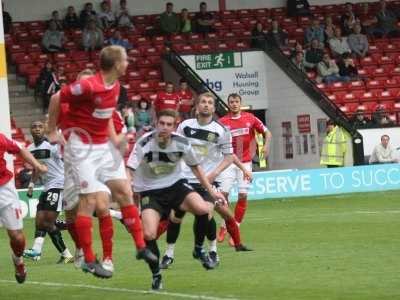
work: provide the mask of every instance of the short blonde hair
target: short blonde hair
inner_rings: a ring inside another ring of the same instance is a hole
[[[196,100],[196,105],[198,105],[202,98],[212,98],[214,102],[214,105],[216,100],[216,99],[214,95],[210,92],[204,92],[206,93],[199,94]]]
[[[101,50],[100,55],[100,69],[103,71],[110,71],[114,67],[117,62],[122,60],[123,53],[127,52],[126,51],[123,47],[115,45],[111,45],[106,47]]]
[[[86,76],[91,76],[95,74],[94,71],[88,68],[86,69],[85,69],[78,73],[77,78],[78,81],[81,77]]]

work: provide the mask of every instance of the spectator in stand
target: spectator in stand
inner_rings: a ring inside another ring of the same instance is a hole
[[[328,53],[324,53],[323,60],[317,65],[318,77],[317,81],[321,81],[327,84],[328,84],[339,81],[346,81],[347,78],[342,78],[339,73],[339,69],[335,61],[336,60],[331,59]]]
[[[49,102],[52,95],[59,90],[60,86],[57,74],[57,71],[53,67],[52,63],[49,60],[41,71],[37,80],[35,89],[40,96],[41,94],[42,100],[43,113],[46,113],[48,108]]]
[[[65,39],[64,34],[63,32],[58,30],[55,21],[51,20],[49,24],[49,27],[44,34],[42,39],[42,43],[43,51],[47,53],[62,52],[66,50],[63,46]]]
[[[328,15],[325,19],[324,32],[325,44],[329,45],[328,44],[330,39],[334,37],[334,34],[336,26],[333,23],[332,16]]]
[[[129,99],[128,98],[128,92],[126,87],[122,84],[120,84],[120,88],[118,100],[118,105],[120,105],[128,103]]]
[[[136,112],[135,113],[135,119],[134,117],[135,122],[135,126],[137,134],[140,135],[144,133],[152,130],[152,119],[149,107],[149,103],[145,99],[141,99],[138,104],[138,108]]]
[[[305,60],[309,68],[316,69],[317,65],[323,60],[324,52],[320,47],[320,42],[316,39],[311,40],[311,44],[310,48],[306,50],[305,55]]]
[[[130,133],[136,132],[135,125],[135,116],[132,105],[134,103],[125,103],[119,105],[118,111],[120,111],[121,117],[124,122],[127,132]]]
[[[67,12],[63,21],[63,28],[67,30],[76,29],[80,28],[80,24],[79,19],[75,11],[75,9],[73,6],[69,6],[67,10]]]
[[[308,16],[311,16],[310,6],[307,0],[287,0],[287,13],[288,17]]]
[[[117,30],[113,33],[112,37],[107,40],[107,43],[110,45],[116,45],[124,47],[127,50],[132,49],[132,45],[130,44],[128,40],[122,38],[121,32],[118,30]]]
[[[351,120],[351,121],[353,124],[354,128],[359,128],[368,127],[370,124],[370,120],[366,118],[363,110],[361,109],[357,109],[356,113],[353,116]]]
[[[379,105],[376,110],[373,114],[372,117],[372,121],[374,125],[381,126],[390,125],[394,125],[394,122],[389,118],[385,109],[382,105]]]
[[[353,59],[349,53],[344,53],[341,58],[340,58],[338,63],[339,71],[339,75],[347,81],[350,80],[355,80],[359,79],[358,72]]]
[[[180,30],[180,22],[179,17],[173,10],[173,5],[170,1],[166,3],[166,8],[165,12],[160,15],[160,26],[161,34],[168,35],[174,34],[179,32]]]
[[[395,149],[393,149],[390,144],[389,146],[390,137],[386,134],[381,136],[381,143],[375,146],[369,160],[369,164],[380,164],[391,163],[395,163],[399,162],[398,156],[396,153]]]
[[[128,7],[127,6],[127,1],[125,0],[120,0],[120,4],[119,7],[116,12],[116,22],[118,27],[127,28],[131,29],[132,31],[134,28],[134,26],[131,19]]]
[[[192,21],[190,18],[188,10],[185,8],[184,7],[181,11],[180,18],[180,32],[185,34],[192,33]]]
[[[88,28],[87,27],[87,26],[90,20],[96,20],[97,18],[96,12],[93,9],[93,5],[91,2],[87,2],[84,7],[80,14],[80,24],[82,29]]]
[[[303,45],[299,42],[297,41],[293,49],[291,49],[291,52],[289,58],[291,59],[295,57],[298,52],[302,52],[304,56],[305,54],[305,50],[303,49]]]
[[[385,0],[380,0],[380,10],[376,16],[377,24],[377,25],[373,32],[376,36],[394,37],[398,37],[400,34],[399,28],[397,24],[397,18],[394,12],[391,10],[387,8],[387,5]]]
[[[369,11],[369,6],[368,2],[364,2],[362,5],[361,10],[357,16],[357,17],[359,23],[362,27],[362,32],[369,35],[372,34],[377,21],[375,17],[371,17],[371,15]]]
[[[56,25],[57,30],[62,31],[63,29],[63,21],[60,19],[59,12],[56,10],[55,9],[52,13],[51,18],[48,22],[48,26],[53,21]]]
[[[297,52],[295,56],[292,59],[292,63],[299,69],[303,72],[307,72],[307,67],[309,67],[309,66],[305,60],[303,52]]]
[[[108,29],[115,26],[116,21],[114,13],[112,12],[109,4],[108,1],[103,1],[101,4],[101,12],[98,13],[98,19],[100,22],[103,29],[104,30]]]
[[[254,48],[259,48],[264,49],[265,47],[266,39],[266,35],[265,30],[262,23],[258,21],[255,26],[252,30],[251,43],[251,47]]]
[[[88,24],[86,29],[83,31],[82,38],[82,44],[85,51],[90,51],[97,50],[101,49],[104,43],[104,39],[103,32],[99,29],[96,26],[96,21],[94,20],[90,20]]]
[[[167,109],[171,109],[175,111],[179,111],[179,96],[178,94],[174,92],[174,86],[172,82],[166,82],[166,86],[165,91],[161,91],[157,93],[157,97],[155,101],[153,106],[156,113],[157,113],[162,110]]]
[[[192,93],[188,87],[186,80],[182,78],[180,81],[180,88],[178,94],[180,101],[179,107],[179,111],[182,121],[191,117],[191,111],[193,107],[194,101],[194,97]]]
[[[324,43],[325,38],[324,34],[324,30],[323,26],[320,25],[320,22],[318,18],[316,17],[314,17],[311,22],[311,26],[307,27],[305,31],[305,41],[306,45],[309,45],[313,39],[318,39],[321,45],[325,44]]]
[[[207,11],[207,5],[205,2],[201,2],[199,8],[200,6],[200,10],[195,16],[195,24],[196,32],[201,33],[206,33],[215,32],[215,28],[213,26],[215,22],[215,20],[213,16],[210,12]]]
[[[6,11],[4,9],[4,2],[2,2],[2,7],[3,21],[4,33],[9,34],[12,28],[12,18],[10,14]]]
[[[354,32],[348,36],[347,40],[352,53],[357,56],[360,57],[364,57],[367,55],[369,46],[367,36],[361,33],[361,29],[362,29],[360,24],[355,24],[354,28]]]
[[[335,30],[335,35],[329,42],[330,49],[334,57],[338,57],[344,54],[345,53],[351,53],[351,50],[347,41],[347,37],[342,37],[341,30],[338,26]]]
[[[354,12],[353,11],[353,4],[349,2],[348,1],[345,5],[345,11],[341,17],[341,27],[343,35],[346,36],[352,33],[353,32],[353,28],[356,23],[356,16]]]
[[[272,26],[270,30],[269,30],[267,34],[267,38],[268,42],[271,42],[276,46],[280,48],[287,46],[288,36],[288,34],[281,29],[277,20],[272,20]]]

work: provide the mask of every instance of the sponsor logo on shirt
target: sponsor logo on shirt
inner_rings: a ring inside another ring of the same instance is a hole
[[[103,119],[107,119],[111,118],[112,114],[114,110],[114,108],[100,109],[96,108],[93,113],[92,116],[96,118]]]
[[[102,98],[99,96],[97,96],[94,101],[94,102],[96,105],[100,105],[102,102]]]
[[[165,105],[166,104],[170,104],[174,105],[175,103],[175,101],[173,100],[164,100]]]
[[[232,130],[231,131],[232,138],[233,137],[245,135],[248,135],[250,131],[249,132],[249,128],[241,128]]]
[[[79,96],[77,95],[82,95],[82,88],[80,83],[78,83],[71,86],[71,91],[72,95]]]

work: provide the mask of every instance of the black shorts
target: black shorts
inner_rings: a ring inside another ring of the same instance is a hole
[[[153,209],[157,211],[161,216],[161,218],[168,218],[170,213],[171,209],[177,211],[187,195],[195,191],[188,183],[186,179],[181,179],[169,187],[165,188],[145,191],[140,193],[141,197],[141,210],[149,209]]]
[[[190,183],[190,184],[193,188],[205,201],[209,202],[214,203],[214,200],[209,192],[199,183]]]
[[[201,184],[197,183],[189,183],[193,188],[205,201],[209,202],[214,203],[214,200],[210,194]],[[175,214],[174,214],[176,218],[181,219],[184,217],[185,213],[185,212],[179,209],[177,210],[175,210]],[[213,186],[218,187],[218,184],[214,182]]]
[[[48,211],[61,212],[62,208],[63,193],[63,189],[60,189],[54,188],[41,193],[39,198],[39,202],[37,206],[37,211]]]

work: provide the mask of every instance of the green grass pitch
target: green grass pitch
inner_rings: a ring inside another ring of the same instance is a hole
[[[28,262],[28,279],[24,285],[15,284],[6,231],[0,230],[0,300],[58,300],[149,299],[205,299],[214,300],[237,299],[340,300],[370,300],[400,299],[400,192],[388,192],[320,197],[251,202],[241,229],[245,244],[255,249],[255,252],[237,253],[225,243],[219,244],[220,266],[213,271],[206,271],[191,256],[193,240],[191,227],[193,218],[187,216],[176,249],[175,263],[172,268],[163,272],[165,294],[148,294],[150,283],[150,274],[145,263],[135,260],[131,238],[120,223],[115,221],[114,254],[115,274],[111,280],[101,280],[77,270],[71,265],[55,265],[58,255],[47,237],[42,258],[39,262]],[[25,231],[30,247],[33,239],[33,220],[25,220]],[[95,227],[95,249],[100,250],[99,238]],[[165,235],[159,243],[162,254],[165,247]],[[66,231],[64,236],[72,251],[72,243]]]

